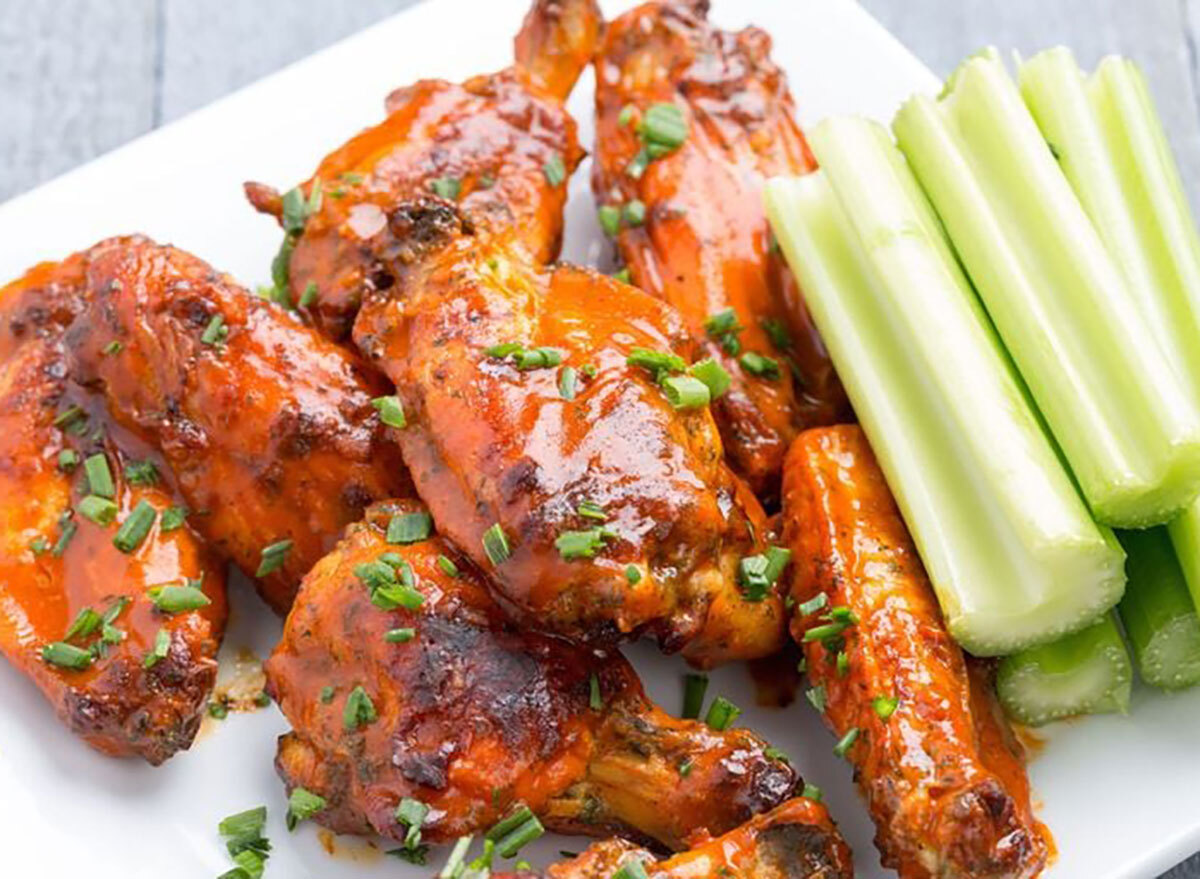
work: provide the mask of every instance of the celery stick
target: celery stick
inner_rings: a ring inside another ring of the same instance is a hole
[[[1132,685],[1132,670],[1129,655],[1112,615],[1108,615],[1091,626],[1051,644],[1014,654],[1001,661],[996,682],[998,695],[1007,713],[1018,722],[1034,726],[1081,714],[1127,713]]]
[[[1164,523],[1184,507],[1200,490],[1200,405],[1180,384],[1135,301],[1136,293],[1115,263],[1064,176],[1006,70],[993,54],[965,61],[938,100],[919,95],[903,105],[893,124],[897,139],[938,212],[1001,337],[1051,429],[1097,519],[1108,524],[1135,528]]]
[[[1168,689],[1188,687],[1200,682],[1200,621],[1166,528],[1121,532],[1118,536],[1127,554],[1126,570],[1128,579],[1126,592],[1119,606],[1119,613],[1143,680],[1153,686]]]
[[[1137,306],[1176,370],[1177,379],[1194,399],[1200,399],[1200,240],[1166,136],[1141,73],[1131,61],[1113,57],[1103,61],[1094,75],[1086,78],[1069,50],[1061,47],[1041,53],[1019,67],[1021,93],[1071,185],[1134,292]]]
[[[995,655],[1047,641],[1090,624],[1118,601],[1124,586],[1123,553],[1110,531],[1096,525],[1056,454],[994,332],[946,242],[935,216],[883,127],[860,119],[831,119],[813,128],[810,139],[823,170],[800,178],[776,178],[767,183],[767,209],[774,233],[798,278],[808,306],[875,451],[923,559],[953,635],[973,654]]]
[[[1178,517],[1166,526],[1194,605],[1200,608],[1200,498],[1192,504]]]

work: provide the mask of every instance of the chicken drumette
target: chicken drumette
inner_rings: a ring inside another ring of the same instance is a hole
[[[150,451],[118,440],[99,403],[68,380],[63,328],[84,310],[88,266],[98,253],[121,242],[107,242],[58,264],[43,264],[0,291],[0,589],[0,652],[39,686],[64,722],[96,749],[114,756],[139,756],[156,765],[191,743],[216,674],[216,654],[226,621],[223,571],[188,526],[171,514],[174,498],[157,476]]]
[[[311,204],[315,187],[336,187],[289,237],[291,293],[316,285],[315,317],[335,337],[352,324],[357,348],[395,383],[408,425],[398,436],[416,487],[443,533],[489,573],[504,607],[527,624],[576,639],[603,642],[644,630],[701,665],[772,653],[783,640],[781,596],[758,582],[739,589],[737,566],[760,549],[762,509],[723,463],[721,440],[706,406],[678,397],[679,386],[700,383],[685,372],[698,353],[672,308],[632,287],[581,268],[543,266],[557,249],[567,178],[583,154],[561,100],[579,73],[598,30],[598,14],[590,0],[538,1],[517,40],[519,62],[501,73],[458,85],[428,80],[393,94],[390,118],[332,154],[290,202]],[[282,210],[287,199],[251,186],[251,198],[262,208]]]
[[[635,284],[679,309],[691,333],[705,345],[707,354],[720,360],[733,378],[729,391],[713,405],[730,463],[760,493],[775,494],[787,445],[802,427],[831,423],[848,412],[848,404],[788,269],[771,241],[762,203],[761,183],[772,174],[804,173],[816,166],[798,126],[784,76],[769,58],[770,38],[756,27],[733,33],[716,30],[706,22],[707,0],[664,0],[643,5],[610,22],[596,59],[597,152],[592,185],[602,209],[622,218],[616,241]]]
[[[406,797],[428,806],[421,837],[434,843],[486,829],[522,802],[551,830],[596,835],[620,832],[677,850],[697,831],[722,833],[786,799],[800,782],[793,768],[768,754],[765,742],[739,728],[722,731],[667,715],[647,700],[631,667],[616,653],[607,654],[514,627],[489,596],[479,571],[444,540],[428,535],[428,514],[415,501],[378,504],[305,579],[280,644],[267,663],[268,687],[295,730],[281,739],[277,764],[290,789],[300,785],[328,802],[314,819],[339,832],[376,833],[403,841],[409,830],[397,808]]]
[[[95,249],[86,268],[87,301],[66,334],[72,377],[102,395],[114,419],[130,433],[159,449],[190,510],[189,521],[218,552],[258,579],[261,595],[281,614],[289,609],[299,580],[373,500],[409,493],[410,485],[401,457],[371,401],[386,389],[365,373],[356,358],[274,304],[253,295],[191,254],[138,237]]]

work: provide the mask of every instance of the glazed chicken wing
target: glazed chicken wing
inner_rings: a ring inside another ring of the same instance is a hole
[[[1004,721],[983,668],[968,662],[947,631],[927,577],[863,433],[855,426],[841,426],[805,431],[790,450],[784,476],[785,537],[794,554],[794,635],[804,648],[809,676],[825,709],[825,720],[840,738],[877,825],[876,840],[885,866],[896,868],[903,879],[1028,879],[1040,873],[1048,853],[1040,825],[1033,819],[1021,748]]]
[[[288,610],[300,579],[372,501],[409,492],[410,484],[401,458],[371,401],[385,389],[362,371],[356,358],[271,303],[254,296],[199,259],[139,237],[96,249],[86,270],[87,304],[67,333],[72,377],[103,394],[114,417],[124,428],[160,450],[190,509],[189,521],[220,553],[257,578],[262,596],[281,614]]]
[[[707,0],[664,0],[643,5],[611,21],[596,58],[597,143],[593,182],[598,203],[624,214],[616,242],[636,285],[677,307],[692,332],[734,377],[730,389],[713,407],[732,466],[760,493],[774,494],[789,443],[802,427],[830,423],[848,412],[848,404],[783,259],[772,245],[762,203],[762,183],[768,175],[804,173],[816,166],[799,128],[783,73],[769,60],[770,37],[753,27],[734,34],[715,29],[706,22]]]
[[[705,838],[694,841],[689,849],[661,861],[649,852],[623,839],[610,839],[594,844],[578,856],[540,871],[526,870],[513,873],[492,873],[496,879],[610,879],[632,862],[639,862],[649,879],[853,879],[851,852],[838,835],[823,805],[807,798],[794,798],[716,838]]]
[[[414,502],[378,504],[305,579],[281,641],[266,665],[268,688],[294,729],[280,740],[277,765],[290,790],[298,785],[325,798],[328,805],[314,819],[338,832],[375,833],[403,841],[408,831],[396,810],[405,797],[430,807],[420,831],[425,842],[442,842],[487,829],[519,803],[525,803],[550,830],[597,835],[619,832],[677,849],[698,829],[720,834],[786,799],[800,781],[789,765],[767,755],[765,742],[745,730],[715,731],[697,722],[672,718],[648,702],[631,667],[617,653],[606,654],[515,628],[490,598],[475,567],[438,537],[427,537],[428,515]]]
[[[478,224],[514,230],[518,244],[537,262],[548,262],[559,253],[567,178],[584,155],[575,135],[575,125],[561,105],[589,60],[602,23],[594,0],[535,0],[516,42],[516,65],[497,74],[477,77],[460,84],[428,79],[395,91],[387,100],[388,117],[330,154],[300,189],[310,205],[316,188],[323,194],[277,262],[277,281],[285,281],[293,299],[332,339],[346,339],[363,296],[391,288],[396,283],[391,263],[405,259],[404,246],[388,233],[389,215],[401,203],[432,192],[457,203]],[[262,184],[247,184],[247,195],[256,208],[290,223],[281,195]],[[304,297],[311,284],[315,297],[311,303]]]
[[[225,626],[224,572],[186,525],[170,526],[173,495],[153,477],[153,466],[118,452],[101,405],[69,381],[62,339],[64,326],[82,310],[89,252],[56,264],[41,265],[0,293],[0,653],[38,685],[64,722],[96,749],[114,756],[140,756],[155,765],[191,744],[216,675],[216,653]],[[181,594],[194,599],[187,607],[177,603]]]

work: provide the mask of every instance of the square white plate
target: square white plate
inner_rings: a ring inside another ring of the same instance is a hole
[[[382,99],[392,88],[427,75],[456,79],[505,66],[527,0],[431,0],[0,207],[0,278],[10,279],[38,260],[59,258],[104,236],[136,230],[186,248],[250,284],[265,280],[280,232],[243,203],[240,182],[251,178],[288,186],[307,175],[324,153],[382,116]],[[274,739],[286,726],[275,708],[208,722],[193,748],[160,768],[99,757],[64,730],[31,684],[0,663],[0,876],[210,879],[231,867],[215,830],[220,817],[251,806],[268,804],[274,851],[267,867],[267,879],[346,879],[371,876],[428,877],[433,871],[386,858],[360,840],[338,839],[332,857],[311,823],[290,836],[283,827],[284,792],[273,771]],[[1131,717],[1091,719],[1053,729],[1031,765],[1035,793],[1060,848],[1053,879],[1152,877],[1200,847],[1200,690],[1177,697],[1140,690]],[[898,102],[913,91],[938,87],[931,74],[851,0],[714,0],[713,21],[726,28],[758,23],[774,35],[776,59],[788,73],[804,123],[831,113],[857,112],[887,120]],[[714,675],[710,693],[724,693],[746,709],[742,721],[791,754],[808,778],[824,788],[830,808],[854,847],[861,879],[885,878],[871,843],[873,831],[852,786],[848,766],[831,755],[832,740],[804,700],[786,710],[757,709],[746,671],[729,667]],[[579,262],[606,262],[609,254],[595,223],[586,164],[573,178],[565,256]],[[243,584],[233,595],[234,617],[223,655],[248,647],[265,657],[279,634],[279,625]],[[680,704],[682,664],[639,644],[629,649],[653,697],[672,710]],[[585,144],[592,142],[590,73],[570,100]],[[544,839],[526,851],[536,864],[549,863],[561,848],[580,850],[586,840]],[[605,4],[610,15],[630,4]]]

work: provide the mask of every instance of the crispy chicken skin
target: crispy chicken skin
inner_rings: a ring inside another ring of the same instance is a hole
[[[606,654],[514,627],[489,596],[473,564],[437,536],[406,545],[387,544],[385,534],[393,514],[422,510],[414,501],[377,504],[306,577],[280,643],[266,665],[268,688],[294,729],[280,739],[277,766],[288,787],[302,786],[326,798],[329,805],[314,818],[337,832],[374,833],[400,840],[406,833],[394,814],[402,797],[418,798],[432,809],[421,829],[424,840],[437,843],[486,829],[522,801],[552,830],[595,835],[619,832],[677,849],[698,829],[720,834],[787,799],[800,780],[788,765],[766,756],[766,744],[746,730],[713,731],[699,722],[674,719],[648,702],[631,667],[616,653]],[[414,609],[384,609],[360,575],[389,552],[392,566],[408,565],[424,602]],[[367,716],[354,720],[357,687],[371,700]],[[390,630],[413,629],[411,639],[396,644],[384,637]],[[440,556],[453,562],[458,576],[448,575]]]
[[[160,485],[132,485],[123,477],[125,458],[115,448],[100,405],[69,381],[62,342],[63,327],[81,311],[89,253],[81,253],[59,264],[42,264],[0,293],[0,652],[40,688],[65,724],[96,749],[112,756],[140,756],[155,766],[191,744],[216,675],[216,658],[226,616],[223,571],[187,526],[164,533],[158,521],[137,549],[125,554],[112,543],[118,527],[142,500],[161,512],[173,504],[172,494]],[[71,647],[98,651],[87,668],[78,671],[43,661],[44,646],[64,640],[76,616],[87,607],[99,615],[116,608],[109,643],[100,651],[101,630],[70,638]],[[82,460],[105,452],[115,484],[116,522],[100,526],[75,510],[88,490]],[[200,579],[210,605],[170,616],[156,610],[147,592],[151,587]],[[169,633],[167,652],[148,669],[144,664],[161,629]]]
[[[303,309],[333,339],[347,338],[362,297],[374,291],[390,289],[396,283],[391,262],[404,259],[406,242],[397,242],[389,232],[389,216],[398,205],[436,190],[456,202],[477,223],[515,230],[517,242],[537,262],[548,262],[559,253],[567,179],[584,154],[562,103],[591,55],[602,21],[594,0],[535,0],[516,42],[516,65],[496,74],[475,77],[461,84],[426,79],[394,92],[387,100],[387,119],[356,136],[325,158],[301,188],[308,198],[319,181],[324,193],[319,210],[308,218],[291,254],[289,280],[293,301],[298,303],[311,282],[318,289],[315,303]],[[254,183],[246,185],[247,196],[256,209],[282,218],[282,201],[276,190]]]
[[[87,267],[88,302],[67,333],[72,378],[101,393],[120,425],[161,451],[190,509],[190,521],[217,551],[253,576],[259,568],[264,547],[286,540],[292,541],[280,567],[257,580],[261,594],[276,611],[286,613],[301,577],[335,543],[345,525],[357,520],[371,501],[410,492],[410,483],[398,451],[370,400],[385,389],[365,374],[355,357],[303,324],[277,305],[254,296],[193,255],[137,237],[95,249]],[[114,341],[122,346],[114,353],[107,347]],[[209,329],[220,319],[220,333]]]
[[[510,237],[476,231],[452,206],[432,199],[397,207],[388,221],[397,239],[410,241],[408,264],[395,264],[397,286],[367,297],[353,333],[359,349],[395,383],[410,423],[399,437],[413,480],[443,534],[488,572],[504,605],[528,626],[578,639],[600,642],[644,630],[699,665],[771,654],[782,641],[784,618],[780,594],[748,602],[736,583],[739,558],[755,551],[755,534],[763,534],[762,509],[722,461],[720,437],[707,408],[675,410],[649,370],[626,363],[638,347],[693,359],[694,347],[673,311],[661,301],[596,272],[571,266],[543,268],[526,261]],[[487,352],[495,346],[514,343],[526,349],[552,347],[563,356],[559,367],[527,369]],[[592,557],[566,559],[558,542],[564,533],[603,528]],[[511,557],[490,559],[484,537],[496,525],[503,531]],[[574,397],[565,400],[560,385],[568,367],[577,374]],[[586,517],[578,509],[588,502],[604,512]]]
[[[493,874],[498,879],[611,879],[625,865],[634,860],[640,861],[650,879],[853,879],[851,852],[835,829],[824,807],[814,800],[798,797],[785,802],[771,811],[754,817],[745,824],[716,838],[695,839],[689,849],[663,860],[630,842],[617,837],[596,843],[574,858],[539,871],[530,870]]]
[[[1046,863],[1047,847],[1041,826],[1033,819],[1022,750],[1003,720],[982,667],[972,665],[949,636],[922,565],[863,433],[852,425],[803,432],[788,454],[784,477],[785,540],[793,551],[795,615],[791,631],[804,648],[810,680],[824,691],[826,721],[839,738],[855,728],[860,734],[847,753],[877,826],[876,841],[886,866],[894,867],[904,879],[1027,879],[1038,874]],[[848,608],[857,619],[833,639],[804,641],[805,632],[830,623],[832,608]],[[844,674],[837,673],[836,651],[843,649],[850,663]],[[802,606],[821,595],[828,597],[819,609]]]
[[[792,438],[804,427],[831,423],[849,412],[846,399],[789,271],[771,240],[762,204],[761,185],[768,175],[804,173],[816,166],[794,117],[794,107],[783,74],[769,59],[770,38],[756,27],[729,34],[706,23],[707,0],[668,0],[644,4],[611,22],[595,59],[597,146],[592,182],[599,204],[623,204],[638,198],[646,208],[644,224],[623,224],[616,243],[636,285],[678,308],[695,338],[703,340],[708,354],[721,360],[734,380],[729,392],[713,405],[732,466],[761,494],[777,493],[782,461]],[[688,139],[676,150],[651,161],[639,178],[628,171],[641,146],[637,126],[650,106],[661,103],[675,104],[688,122]],[[742,329],[730,347],[706,333],[705,320],[732,307]],[[778,378],[755,377],[737,359],[745,351],[776,358],[780,367]],[[773,324],[780,341],[790,340],[782,349],[765,327]]]

